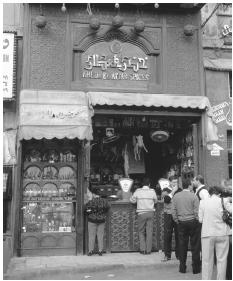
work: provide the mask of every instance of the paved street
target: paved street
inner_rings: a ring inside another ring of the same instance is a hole
[[[72,273],[66,272],[68,273],[62,273],[51,275],[49,277],[50,280],[201,280],[201,274],[193,275],[190,269],[186,274],[182,274],[178,272],[177,267],[172,266],[170,267],[168,263],[165,267],[159,268],[151,266],[123,269],[117,269],[109,270],[98,272]],[[44,276],[40,280],[44,280],[48,278],[48,276]]]

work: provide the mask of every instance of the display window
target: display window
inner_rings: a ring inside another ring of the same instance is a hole
[[[74,210],[74,206],[71,202],[61,203],[45,203],[31,202],[29,203],[24,203],[23,208],[24,212],[23,213],[24,222],[23,229],[24,232],[40,232],[44,233],[49,232],[75,232],[74,217],[75,212]]]
[[[80,195],[80,187],[78,187],[78,147],[77,142],[70,140],[44,140],[38,141],[35,140],[23,142],[23,163],[21,203],[21,216],[22,220],[21,231],[21,245],[22,253],[30,254],[33,249],[39,253],[44,248],[41,246],[48,238],[53,240],[45,247],[57,249],[67,248],[67,253],[75,253],[76,249],[76,229],[78,220],[77,215],[77,204],[81,204],[78,192]],[[60,236],[64,234],[63,239]],[[40,241],[36,243],[33,241]]]

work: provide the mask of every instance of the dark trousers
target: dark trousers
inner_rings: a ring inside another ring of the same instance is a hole
[[[200,259],[199,238],[199,222],[196,220],[189,220],[191,221],[187,221],[179,222],[178,227],[179,243],[179,247],[180,269],[182,270],[186,270],[186,264],[188,247],[189,239],[190,238],[191,249],[192,255],[192,263],[193,271],[200,271],[201,265]]]
[[[167,257],[171,258],[172,244],[172,234],[174,229],[175,239],[175,254],[178,259],[179,255],[179,243],[178,234],[177,225],[173,219],[171,214],[164,213],[164,253]]]

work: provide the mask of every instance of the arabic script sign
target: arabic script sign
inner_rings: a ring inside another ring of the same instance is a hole
[[[231,102],[226,102],[226,101],[222,103],[214,106],[212,108],[212,112],[213,116],[212,117],[213,121],[217,124],[225,120],[226,120],[226,122],[230,127],[232,124],[232,115]]]
[[[3,68],[2,66],[3,72],[3,98],[12,98],[13,96],[13,76],[14,56],[14,34],[12,33],[3,33]]]
[[[92,49],[88,53],[83,55],[83,65],[82,78],[96,79],[109,80],[125,80],[144,81],[148,81],[150,78],[150,74],[148,71],[149,68],[148,63],[148,57],[140,50],[137,54],[133,55],[129,52],[131,51],[127,43],[121,43],[115,39],[113,42],[112,41],[107,49],[106,46],[106,42],[104,46],[101,45],[99,48],[94,49],[92,54]],[[98,50],[98,53],[95,51]]]
[[[76,125],[74,126],[81,125],[89,125],[89,119],[88,110],[87,106],[81,105],[65,105],[67,106],[59,105],[38,105],[34,106],[32,111],[32,104],[21,104],[21,110],[20,121],[21,125],[43,125],[47,126],[54,125]]]

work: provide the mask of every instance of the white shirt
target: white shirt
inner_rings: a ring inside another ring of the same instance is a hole
[[[202,200],[206,199],[210,197],[209,193],[206,189],[202,189],[199,194],[199,195],[201,199]],[[205,186],[206,185],[200,185],[196,190],[195,195],[197,195],[197,193],[201,188]]]
[[[137,213],[142,213],[150,211],[155,211],[154,205],[157,201],[157,197],[155,192],[154,189],[149,188],[149,186],[144,186],[141,188],[137,189],[131,197],[130,200],[133,203],[137,203]]]
[[[221,236],[230,235],[231,233],[230,228],[222,219],[223,210],[222,206],[221,199],[220,197],[214,194],[212,196],[204,200],[200,200],[199,211],[199,220],[202,224],[201,238],[202,237],[217,236]],[[224,204],[225,208],[231,212],[232,212],[231,205],[224,197]]]

